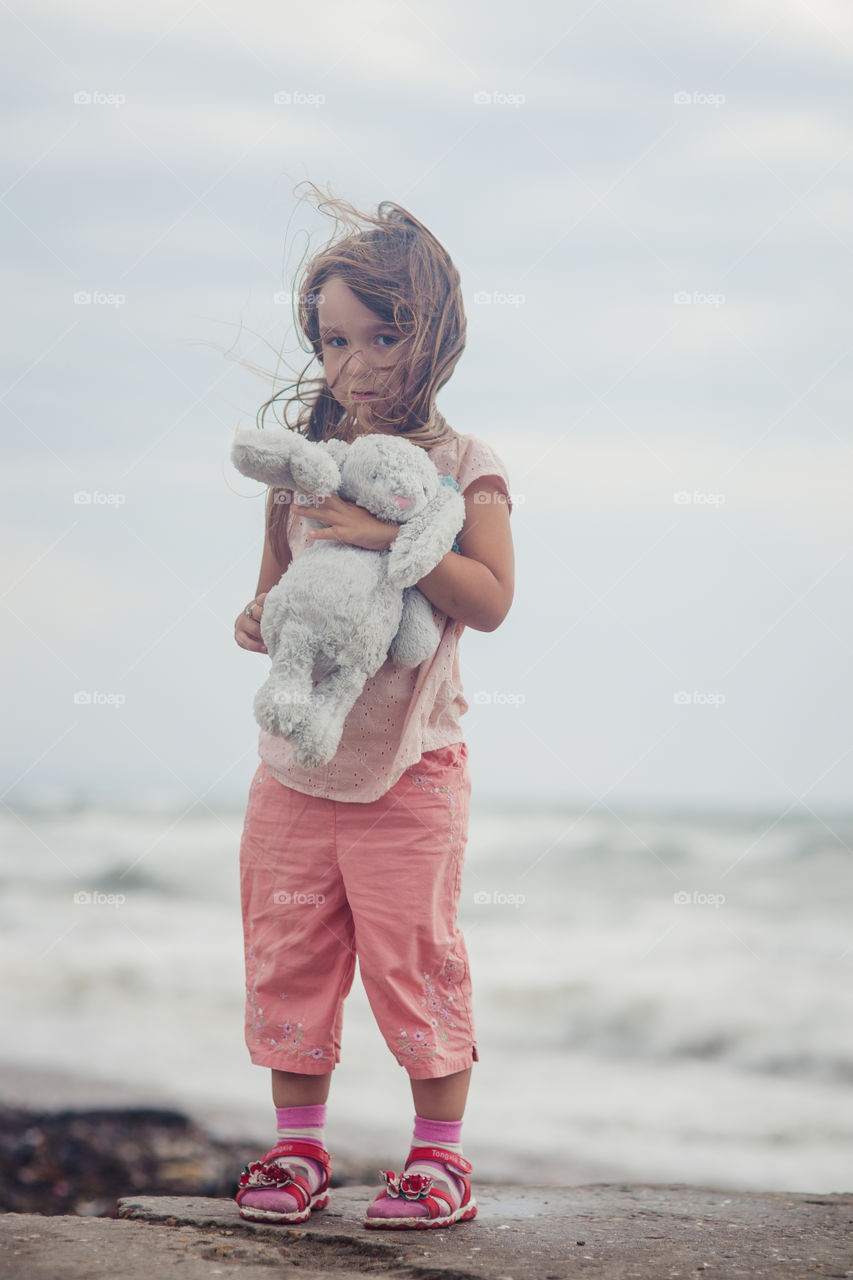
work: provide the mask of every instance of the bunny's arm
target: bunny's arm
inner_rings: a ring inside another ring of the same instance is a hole
[[[402,588],[413,586],[423,577],[435,568],[452,547],[454,539],[465,521],[465,504],[462,495],[455,489],[448,486],[441,486],[437,495],[426,507],[401,525],[388,553],[388,578],[393,584]]]

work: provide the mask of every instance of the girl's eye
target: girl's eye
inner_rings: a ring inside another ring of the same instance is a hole
[[[381,342],[386,342],[392,345],[396,344],[398,340],[395,336],[388,334],[381,334],[378,339]]]
[[[336,343],[346,341],[341,337],[334,336],[324,339],[324,344],[331,347],[335,346]]]

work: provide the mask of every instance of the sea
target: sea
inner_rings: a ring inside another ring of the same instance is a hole
[[[853,1191],[853,815],[624,812],[486,804],[472,809],[460,911],[473,976],[478,1049],[464,1131],[464,1148],[478,1176],[494,1180],[561,1185],[617,1181],[821,1193]],[[0,1101],[179,1106],[220,1136],[256,1138],[265,1150],[274,1135],[268,1071],[250,1064],[243,1037],[243,958],[238,873],[242,807],[173,806],[152,798],[110,805],[66,798],[3,810],[0,913]],[[346,1006],[341,1062],[334,1072],[327,1127],[329,1148],[392,1168],[408,1148],[413,1110],[408,1079],[384,1045],[357,977]]]

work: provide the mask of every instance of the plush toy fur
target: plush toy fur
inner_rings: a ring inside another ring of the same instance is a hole
[[[320,498],[336,493],[384,520],[399,524],[401,529],[388,552],[371,551],[335,541],[321,539],[295,558],[265,599],[260,631],[272,660],[270,675],[254,699],[255,717],[263,729],[290,740],[296,762],[306,769],[328,763],[338,749],[345,719],[365,685],[389,657],[398,667],[413,668],[433,655],[440,639],[430,604],[414,584],[434,568],[450,549],[465,517],[464,501],[457,489],[444,485],[426,451],[403,438],[369,433],[350,444],[339,440],[312,442],[293,430],[277,426],[265,429],[243,428],[236,432],[231,459],[241,473],[271,485],[297,489]]]

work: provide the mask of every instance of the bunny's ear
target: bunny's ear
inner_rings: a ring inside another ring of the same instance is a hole
[[[394,585],[403,588],[413,586],[435,567],[452,548],[455,537],[463,525],[465,517],[465,504],[461,493],[456,489],[442,485],[437,495],[421,510],[400,526],[399,531],[388,552],[388,579]]]
[[[238,428],[235,433],[231,454],[232,463],[239,472],[253,479],[285,487],[295,487],[290,467],[290,460],[293,449],[294,431],[277,425],[262,429],[250,428]]]
[[[309,441],[297,431],[276,425],[265,429],[243,428],[236,431],[231,455],[234,466],[243,474],[265,483],[293,489],[300,488],[307,492],[326,496],[336,491],[341,481],[340,469],[332,453],[319,443]]]

